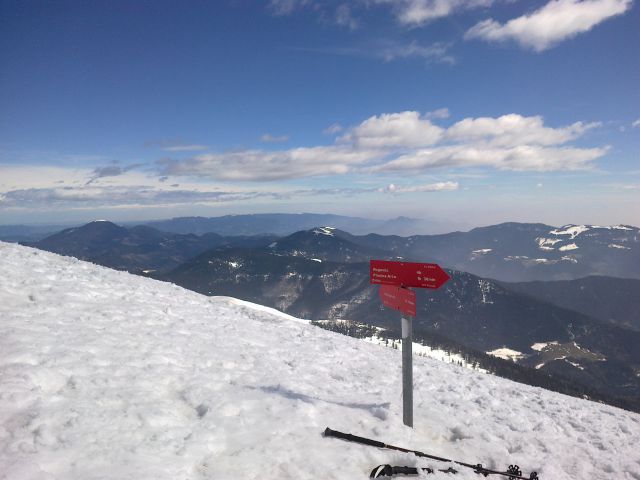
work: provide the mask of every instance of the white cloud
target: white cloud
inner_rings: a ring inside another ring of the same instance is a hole
[[[214,178],[220,180],[245,181],[268,181],[315,176],[338,175],[348,173],[353,165],[365,162],[381,154],[371,150],[354,149],[347,146],[321,146],[308,148],[300,148],[271,152],[259,150],[251,150],[214,154],[203,154],[187,160],[162,160],[162,175],[181,175]]]
[[[260,140],[265,143],[283,143],[288,141],[290,137],[288,136],[290,135],[284,135],[276,136],[266,133],[268,134],[265,134],[261,135]]]
[[[401,113],[383,114],[371,117],[363,122],[338,140],[343,143],[352,143],[359,148],[376,148],[381,149],[393,147],[421,147],[435,144],[442,139],[444,132],[442,128],[434,124],[428,119],[420,116],[419,112],[411,111],[399,112]]]
[[[324,132],[323,133],[332,135],[338,133],[343,130],[342,126],[338,123],[334,123],[322,131]]]
[[[205,145],[196,145],[198,144],[186,145],[179,144],[177,145],[173,145],[161,148],[163,150],[169,152],[181,152],[200,151],[208,149],[209,147]]]
[[[439,18],[445,17],[457,10],[475,8],[488,6],[492,4],[494,0],[375,0],[376,3],[392,5],[394,11],[397,19],[401,24],[412,26],[419,26]]]
[[[497,118],[485,117],[464,119],[456,123],[447,130],[447,137],[454,140],[463,141],[486,141],[498,146],[537,145],[553,145],[562,144],[581,136],[590,129],[600,126],[600,123],[589,123],[577,122],[566,127],[556,128],[545,127],[542,117],[538,116],[526,117],[516,114],[508,114]]]
[[[417,44],[415,41],[408,44],[396,44],[382,47],[377,51],[377,55],[387,62],[399,59],[414,58],[420,58],[426,60],[431,63],[442,63],[452,65],[456,63],[455,58],[449,54],[450,45],[445,43],[439,42],[425,46]]]
[[[355,18],[353,17],[350,6],[345,3],[337,7],[335,16],[335,20],[338,25],[346,27],[354,31],[359,25]]]
[[[441,108],[436,110],[428,112],[424,114],[424,118],[429,119],[445,119],[450,117],[450,113],[448,109],[449,108]]]
[[[488,19],[480,22],[466,32],[465,38],[477,38],[492,41],[514,40],[522,46],[539,52],[547,49],[566,39],[588,31],[598,24],[611,17],[625,13],[632,4],[632,0],[552,0],[541,8],[529,14],[512,19],[503,24],[492,19]]]
[[[382,190],[389,193],[404,193],[427,192],[447,191],[458,190],[459,186],[458,182],[446,181],[448,182],[439,182],[430,184],[414,186],[398,186],[392,183]]]
[[[639,128],[640,126],[640,119],[635,120],[632,124],[631,124],[633,128]]]
[[[128,207],[153,205],[158,206],[169,206],[185,204],[206,203],[217,203],[244,200],[266,196],[276,196],[276,194],[253,191],[210,191],[179,189],[160,189],[145,185],[136,186],[102,186],[35,188],[8,191],[1,194],[0,208],[16,209],[55,208],[79,208],[83,209],[97,207]]]
[[[446,128],[437,125],[428,118],[445,117],[449,110],[441,109],[421,116],[419,112],[409,111],[376,115],[345,131],[333,145],[295,148],[272,151],[250,150],[201,154],[189,159],[166,159],[160,161],[160,175],[190,177],[234,181],[271,181],[319,176],[331,176],[362,172],[367,173],[404,170],[415,172],[447,167],[459,168],[476,167],[516,171],[552,171],[590,169],[594,161],[607,153],[609,147],[581,148],[569,144],[600,124],[579,122],[556,128],[546,126],[541,116],[526,117],[518,114],[463,119]]]
[[[311,0],[270,0],[268,7],[275,15],[288,15],[292,13],[297,9],[311,4]]]
[[[370,169],[371,172],[394,171],[402,170],[409,171],[422,171],[435,168],[450,167],[490,167],[498,170],[521,171],[547,171],[588,169],[593,161],[607,154],[608,148],[599,148],[583,149],[571,147],[549,147],[525,145],[510,147],[493,147],[486,145],[470,145],[445,146],[434,148],[417,150]]]

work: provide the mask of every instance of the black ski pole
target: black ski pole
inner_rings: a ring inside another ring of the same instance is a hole
[[[424,453],[416,450],[412,450],[387,444],[382,442],[338,431],[333,430],[327,427],[323,434],[326,437],[333,437],[348,441],[362,444],[379,448],[396,450],[407,453],[412,453],[417,456],[427,458],[438,461],[454,463],[458,465],[473,469],[477,473],[485,475],[493,474],[505,476],[511,479],[522,480],[540,480],[536,472],[532,472],[529,477],[523,477],[520,468],[516,465],[510,465],[507,471],[499,471],[486,468],[479,464],[470,464]]]

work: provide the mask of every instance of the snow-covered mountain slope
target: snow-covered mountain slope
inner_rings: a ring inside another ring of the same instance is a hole
[[[376,464],[435,465],[410,455],[352,444],[320,436],[326,426],[418,450],[502,469],[516,462],[527,472],[537,469],[541,478],[640,479],[640,415],[526,386],[427,358],[414,358],[415,430],[402,426],[400,356],[397,351],[329,332],[288,316],[226,297],[207,297],[166,284],[25,247],[0,242],[0,479],[290,479],[365,478]],[[472,471],[462,471],[455,479],[478,478]],[[429,478],[453,478],[444,473]]]

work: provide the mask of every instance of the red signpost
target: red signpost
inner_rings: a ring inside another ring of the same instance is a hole
[[[379,294],[383,305],[398,310],[408,316],[416,316],[416,294],[408,287],[435,289],[439,288],[451,278],[439,265],[428,263],[400,262],[378,260],[370,260],[370,283],[380,285]],[[411,319],[402,316],[402,360],[403,382],[403,421],[406,426],[413,427],[413,399],[412,376],[412,330]]]
[[[383,304],[387,307],[398,310],[401,312],[414,317],[416,316],[416,297],[415,292],[406,288],[389,285],[381,285],[379,291],[379,295]]]
[[[389,285],[408,287],[435,289],[439,288],[451,278],[439,265],[428,263],[398,262],[379,260],[370,260],[370,280],[372,284]]]

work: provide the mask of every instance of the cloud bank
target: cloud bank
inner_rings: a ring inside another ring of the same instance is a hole
[[[377,173],[389,171],[403,171],[422,173],[447,167],[460,168],[486,168],[500,170],[541,172],[583,170],[592,168],[593,162],[607,153],[609,147],[582,148],[571,144],[593,129],[599,127],[600,123],[576,122],[567,126],[555,127],[547,126],[541,116],[524,116],[512,113],[498,117],[465,118],[447,127],[436,124],[434,120],[446,118],[449,114],[446,108],[422,115],[415,111],[408,111],[375,115],[350,128],[343,130],[332,145],[305,147],[271,151],[257,149],[198,155],[188,159],[164,159],[159,162],[160,174],[167,176],[186,176],[229,181],[272,181],[356,173]]]

